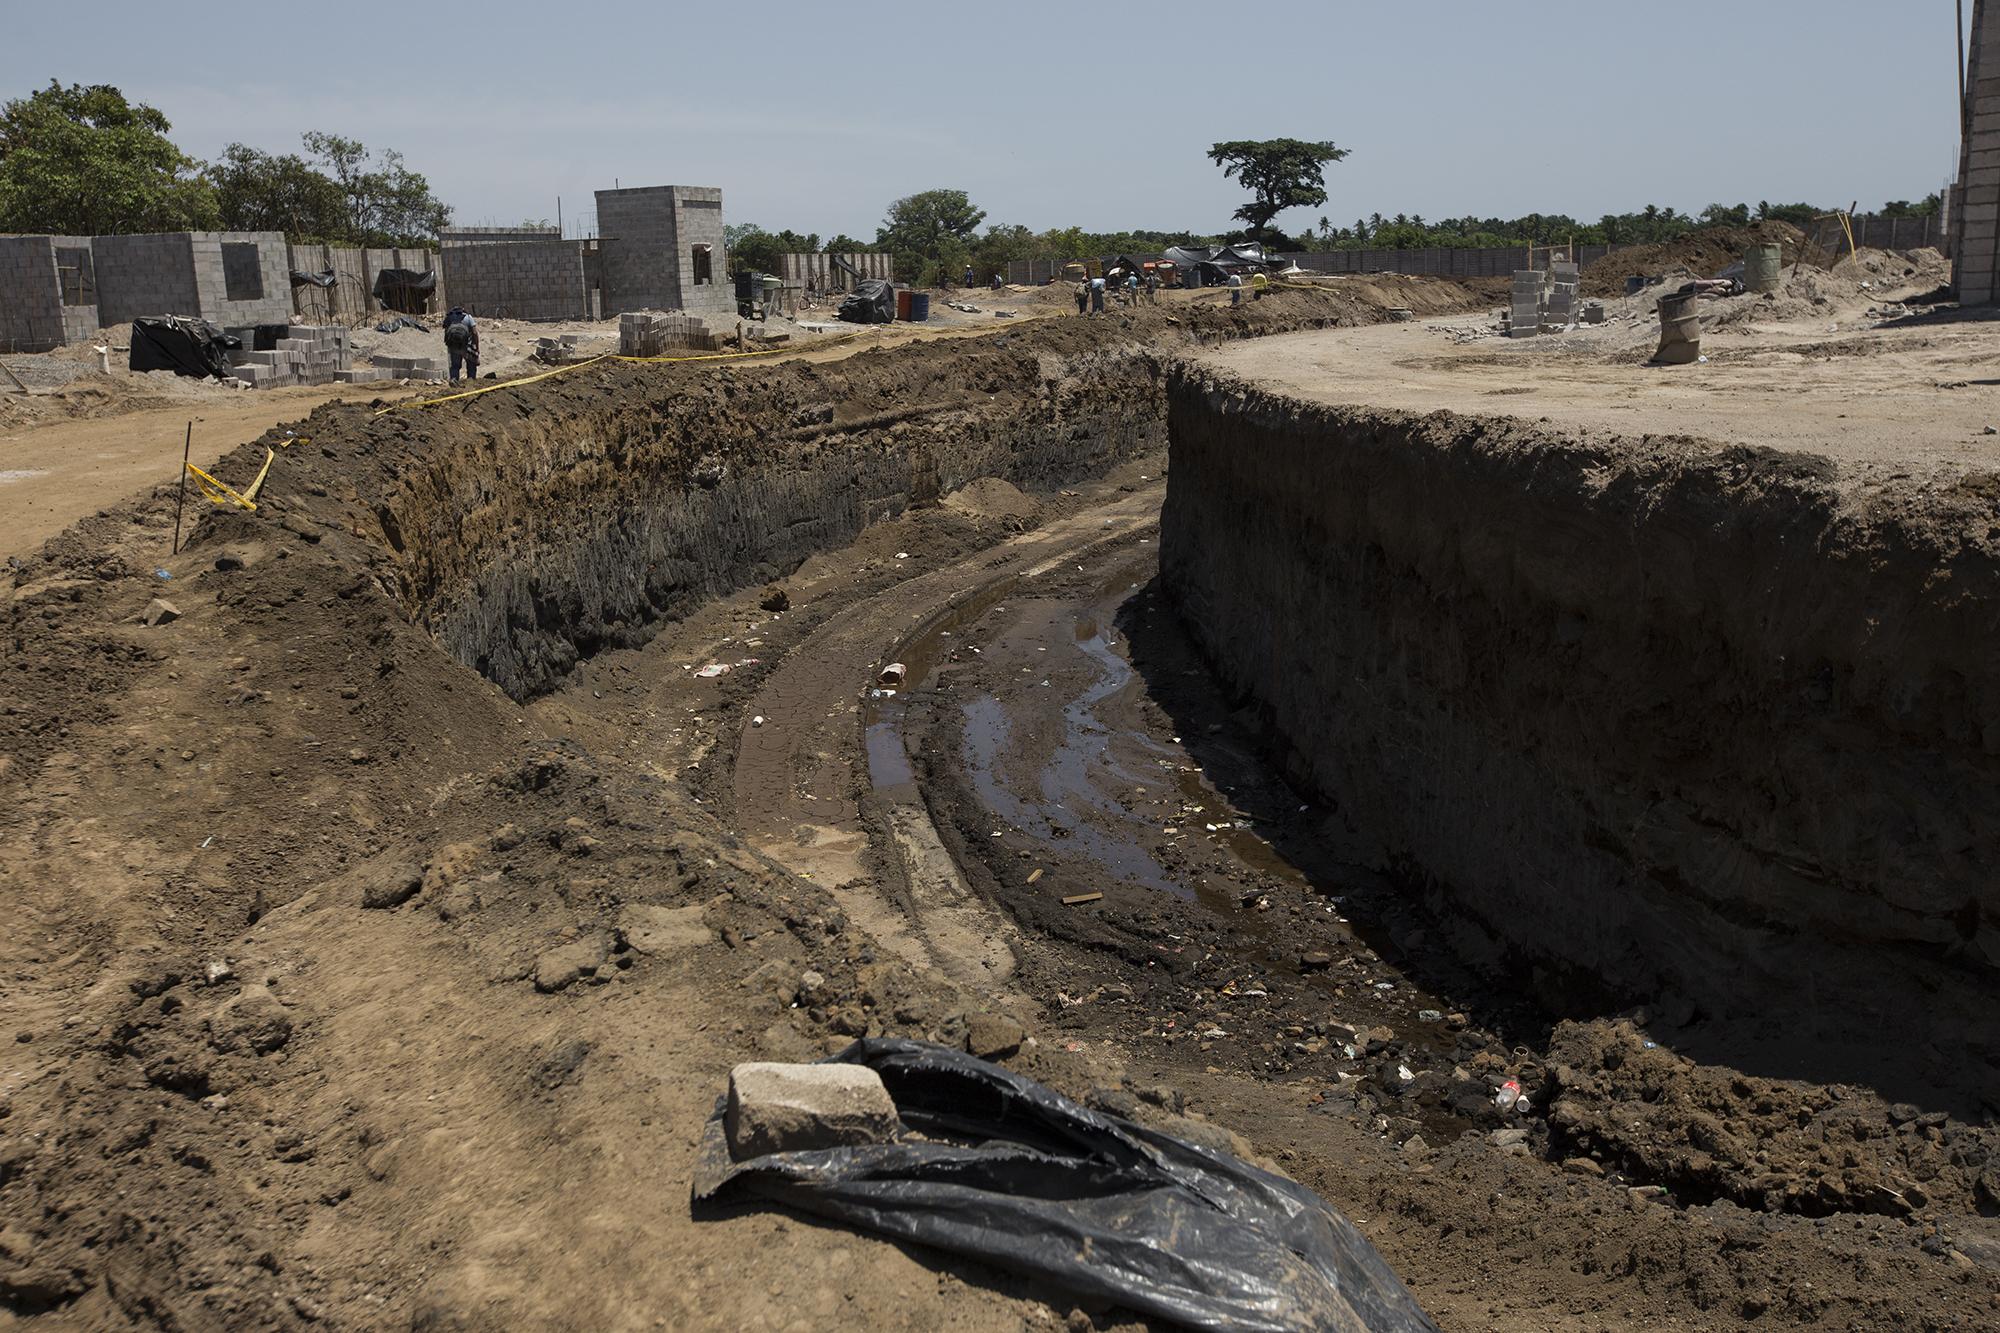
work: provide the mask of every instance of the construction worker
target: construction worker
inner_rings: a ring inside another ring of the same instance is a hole
[[[969,262],[964,269],[962,286],[968,289],[973,288],[976,284],[975,267]]]
[[[462,365],[468,380],[477,380],[480,355],[479,335],[475,319],[459,306],[453,306],[443,319],[443,336],[449,360],[449,379],[454,386],[459,380]]]
[[[1139,302],[1140,279],[1136,271],[1128,273],[1125,280],[1126,294],[1126,302],[1128,306],[1136,307]]]
[[[1151,305],[1158,305],[1158,292],[1162,283],[1157,270],[1147,269],[1145,280],[1146,302]]]
[[[1230,302],[1232,306],[1240,306],[1242,301],[1242,294],[1243,282],[1240,273],[1231,273],[1227,280],[1227,285],[1230,290]]]
[[[1090,308],[1092,314],[1105,314],[1107,285],[1104,277],[1095,277],[1090,280],[1089,286],[1090,294]]]
[[[1080,280],[1075,283],[1073,293],[1079,316],[1087,315],[1089,298],[1088,288],[1086,283]]]

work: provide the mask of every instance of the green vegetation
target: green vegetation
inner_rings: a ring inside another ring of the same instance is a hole
[[[303,136],[307,156],[273,155],[242,144],[230,144],[220,162],[206,166],[179,150],[167,136],[172,127],[164,115],[108,86],[51,85],[0,107],[0,231],[86,235],[211,229],[285,231],[293,240],[367,246],[423,245],[433,242],[438,228],[449,223],[451,210],[432,194],[427,181],[392,150],[375,157],[358,141],[316,132]]]
[[[1263,141],[1230,141],[1213,144],[1207,156],[1224,169],[1224,178],[1234,178],[1253,193],[1253,201],[1238,208],[1232,216],[1246,224],[1249,238],[1262,241],[1283,241],[1283,234],[1270,231],[1270,224],[1277,214],[1292,207],[1316,207],[1325,203],[1324,165],[1344,159],[1349,153],[1328,141],[1307,141],[1283,138]]]
[[[104,85],[63,87],[52,80],[48,87],[0,106],[0,231],[92,235],[123,231],[148,232],[214,228],[220,216],[213,188],[200,174],[200,164],[183,153],[166,137],[171,125],[157,109],[127,101],[118,89]]]

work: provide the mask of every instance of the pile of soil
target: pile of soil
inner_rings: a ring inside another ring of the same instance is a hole
[[[1763,221],[1744,228],[1720,227],[1697,230],[1670,242],[1620,248],[1584,267],[1581,274],[1584,294],[1595,297],[1622,295],[1628,276],[1655,276],[1680,265],[1702,276],[1712,276],[1742,259],[1747,248],[1755,243],[1780,243],[1784,263],[1796,262],[1805,237],[1794,225],[1776,221]]]

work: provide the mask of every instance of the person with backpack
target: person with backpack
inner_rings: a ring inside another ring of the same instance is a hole
[[[454,306],[444,315],[443,334],[449,361],[449,379],[454,385],[458,382],[462,365],[468,380],[477,380],[480,349],[478,330],[475,319],[460,307]]]

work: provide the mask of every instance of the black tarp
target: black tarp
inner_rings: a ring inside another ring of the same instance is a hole
[[[139,318],[133,321],[128,366],[133,373],[167,369],[186,377],[226,377],[229,370],[228,351],[240,348],[240,340],[226,334],[203,319],[172,316]]]
[[[383,269],[377,272],[372,292],[384,309],[411,314],[424,313],[437,284],[436,270]]]
[[[760,1198],[1048,1281],[1066,1291],[1194,1328],[1242,1330],[1326,1329],[1352,1333],[1437,1333],[1435,1327],[1387,1263],[1352,1225],[1305,1186],[1217,1151],[1077,1104],[1019,1074],[938,1045],[894,1038],[859,1040],[831,1060],[876,1069],[906,1128],[922,1137],[896,1143],[777,1154],[732,1162],[723,1125],[724,1097],[705,1129],[693,1183],[697,1204]]]
[[[837,317],[843,321],[859,323],[892,323],[895,317],[895,294],[893,286],[887,280],[867,279],[859,282],[854,293],[843,299],[837,310]]]
[[[335,271],[329,268],[316,274],[294,269],[290,271],[290,280],[293,287],[309,285],[324,289],[330,289],[336,286],[337,278]]]

